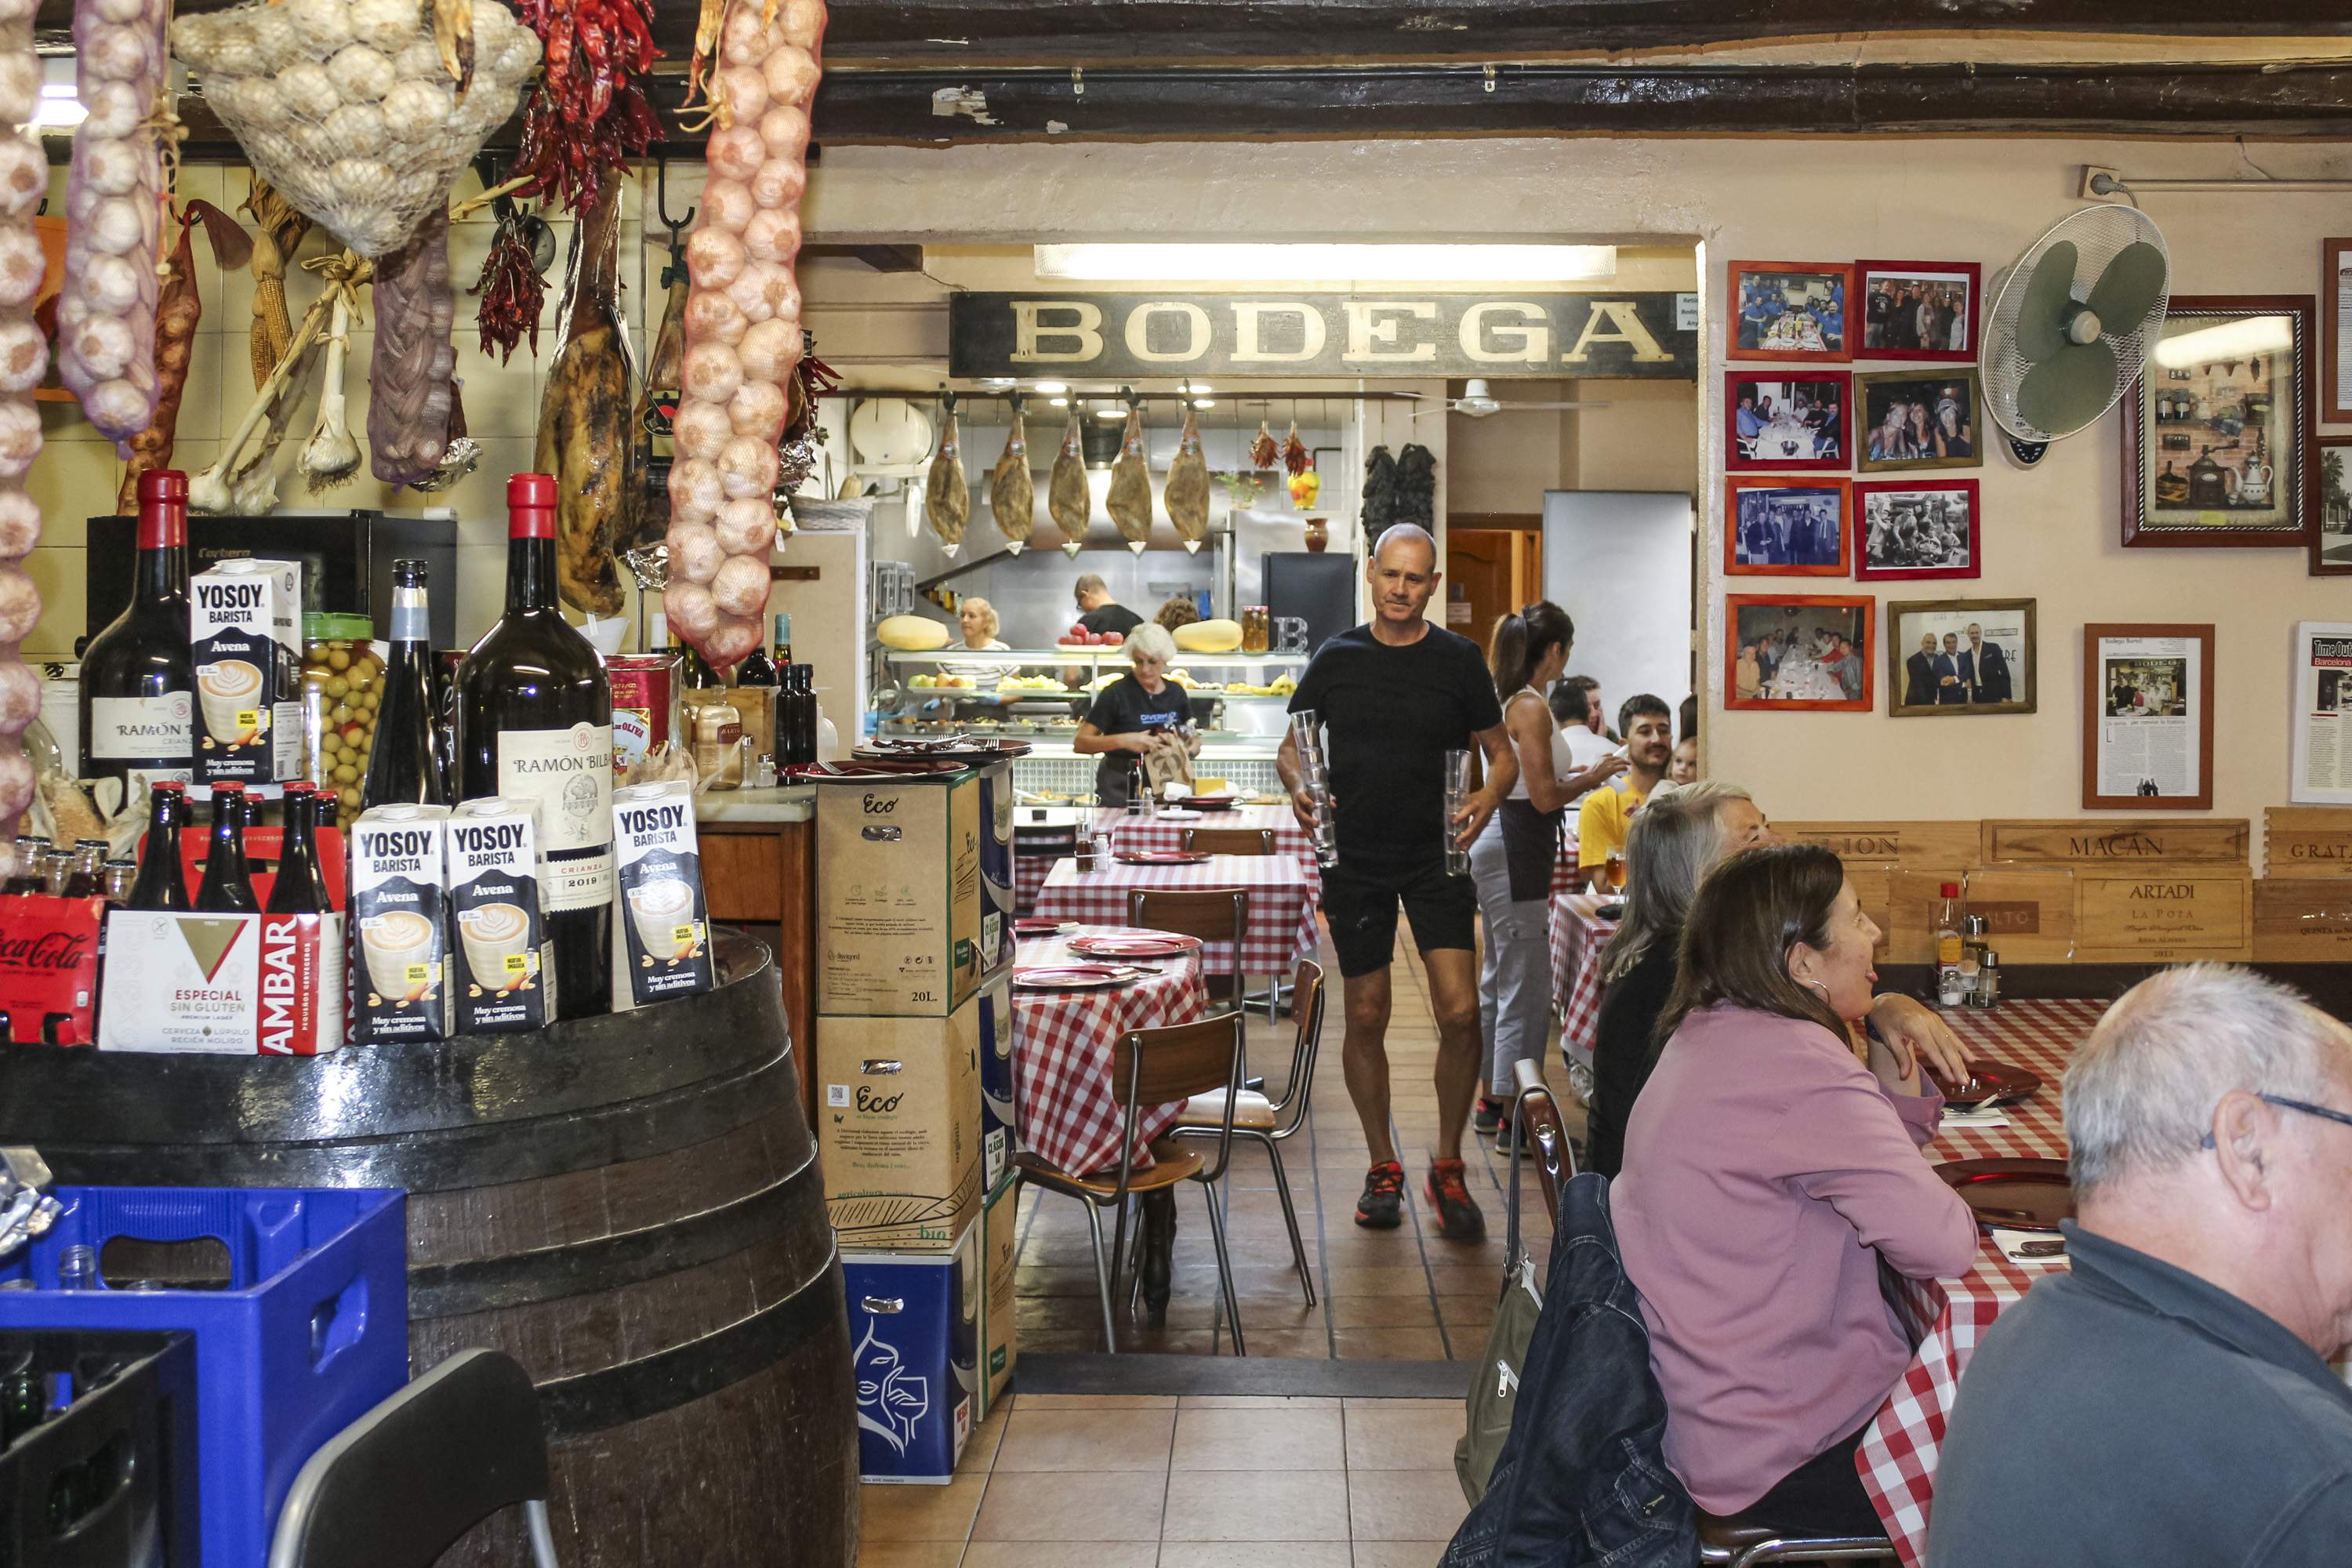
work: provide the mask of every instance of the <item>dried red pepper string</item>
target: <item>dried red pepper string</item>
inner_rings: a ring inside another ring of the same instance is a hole
[[[472,292],[483,297],[478,317],[481,352],[487,356],[497,347],[502,363],[507,362],[527,334],[535,357],[546,282],[537,270],[530,243],[523,237],[518,215],[502,218],[490,246],[479,281]]]
[[[518,173],[532,177],[528,191],[577,215],[593,200],[604,173],[643,154],[657,135],[658,122],[646,91],[652,66],[662,55],[653,43],[646,0],[520,0],[519,16],[542,40],[543,78],[527,110]]]

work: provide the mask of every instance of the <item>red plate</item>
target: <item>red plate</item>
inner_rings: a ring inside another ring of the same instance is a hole
[[[1012,982],[1015,988],[1039,990],[1086,990],[1116,987],[1139,978],[1142,973],[1129,966],[1100,963],[1081,963],[1062,965],[1042,965],[1013,969]]]
[[[1015,936],[1047,936],[1058,934],[1066,928],[1066,922],[1057,920],[1037,917],[1016,919],[1013,928]]]
[[[1201,864],[1212,858],[1207,852],[1177,850],[1144,850],[1115,853],[1114,858],[1120,863],[1147,866],[1170,866]]]
[[[1196,795],[1187,797],[1186,804],[1192,808],[1205,811],[1222,811],[1233,809],[1238,802],[1238,795]]]
[[[2031,1157],[1970,1159],[1937,1165],[1937,1173],[1956,1189],[1974,1212],[1981,1226],[2055,1233],[2060,1220],[2074,1217],[2074,1205],[2065,1161]]]
[[[1958,1109],[1977,1110],[2015,1103],[2025,1100],[2043,1088],[2041,1079],[2025,1069],[1988,1060],[1970,1061],[1971,1079],[1967,1084],[1954,1086],[1937,1080],[1948,1103]]]
[[[1170,933],[1126,935],[1098,934],[1072,938],[1068,944],[1070,952],[1085,956],[1108,959],[1174,957],[1192,952],[1201,946],[1200,939]]]

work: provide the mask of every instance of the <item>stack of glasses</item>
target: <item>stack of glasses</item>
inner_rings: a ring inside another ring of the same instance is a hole
[[[1459,842],[1458,822],[1472,792],[1471,753],[1466,750],[1449,750],[1444,756],[1444,782],[1442,833],[1446,873],[1454,877],[1470,874],[1470,851]]]
[[[1319,717],[1312,709],[1293,713],[1290,723],[1290,736],[1297,760],[1299,786],[1308,794],[1314,807],[1313,836],[1318,866],[1328,867],[1336,863],[1338,857],[1327,761],[1322,742]]]

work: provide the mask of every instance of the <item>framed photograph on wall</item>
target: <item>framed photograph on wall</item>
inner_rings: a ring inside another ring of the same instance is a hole
[[[1824,372],[1804,374],[1760,370],[1738,370],[1725,373],[1725,465],[1727,471],[1845,471],[1851,465],[1849,457],[1853,390],[1851,372]]]
[[[1982,388],[1977,366],[1935,374],[1913,371],[1866,373],[1854,377],[1860,423],[1855,446],[1858,468],[1864,472],[1895,472],[1980,468],[1982,444],[1990,437],[1982,407]]]
[[[2312,539],[2309,570],[2311,575],[2352,574],[2352,437],[2320,437],[2315,445],[2315,470],[2318,513]]]
[[[1858,484],[1853,487],[1853,572],[1858,580],[1972,579],[1981,575],[1980,482],[1974,479],[1923,479]]]
[[[2352,424],[2352,238],[2329,238],[2323,241],[2324,258],[2322,282],[2322,374],[2319,422],[2325,424]]]
[[[1980,308],[1981,268],[1978,263],[1919,261],[1862,261],[1856,267],[1862,332],[1854,355],[1859,360],[1973,362],[1978,356],[1977,323]]]
[[[2093,624],[2085,626],[2082,803],[2084,809],[2211,809],[2214,746],[2213,669],[2214,627],[2210,624]]]
[[[1727,574],[1846,576],[1851,569],[1846,522],[1850,504],[1850,481],[1844,479],[1762,476],[1727,478],[1724,538],[1724,570]]]
[[[1729,358],[1794,363],[1841,363],[1853,359],[1849,306],[1853,291],[1854,269],[1849,263],[1735,261],[1728,262]]]
[[[2035,599],[1990,599],[1888,602],[1886,626],[1890,715],[1899,717],[2025,714],[2037,711],[2038,653]]]
[[[1727,595],[1723,636],[1725,653],[1725,705],[1727,709],[1774,711],[1871,711],[1874,705],[1874,598],[1811,595]]]
[[[2290,800],[2297,804],[2352,805],[2352,623],[2305,621],[2295,624],[2292,682]]]
[[[2269,546],[2307,549],[2315,521],[2317,492],[2307,469],[2314,428],[2310,391],[2314,303],[2310,296],[2174,296],[2152,357],[2125,400],[2122,542],[2128,547]]]

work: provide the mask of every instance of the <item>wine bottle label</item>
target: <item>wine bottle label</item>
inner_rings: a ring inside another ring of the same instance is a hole
[[[123,760],[154,759],[184,761],[192,756],[194,698],[190,691],[173,691],[152,697],[94,698],[91,701],[91,759]]]
[[[611,726],[582,723],[566,730],[500,730],[497,742],[499,795],[537,800],[544,868],[541,890],[542,908],[551,912],[607,905],[613,899],[612,816],[613,731]]]

